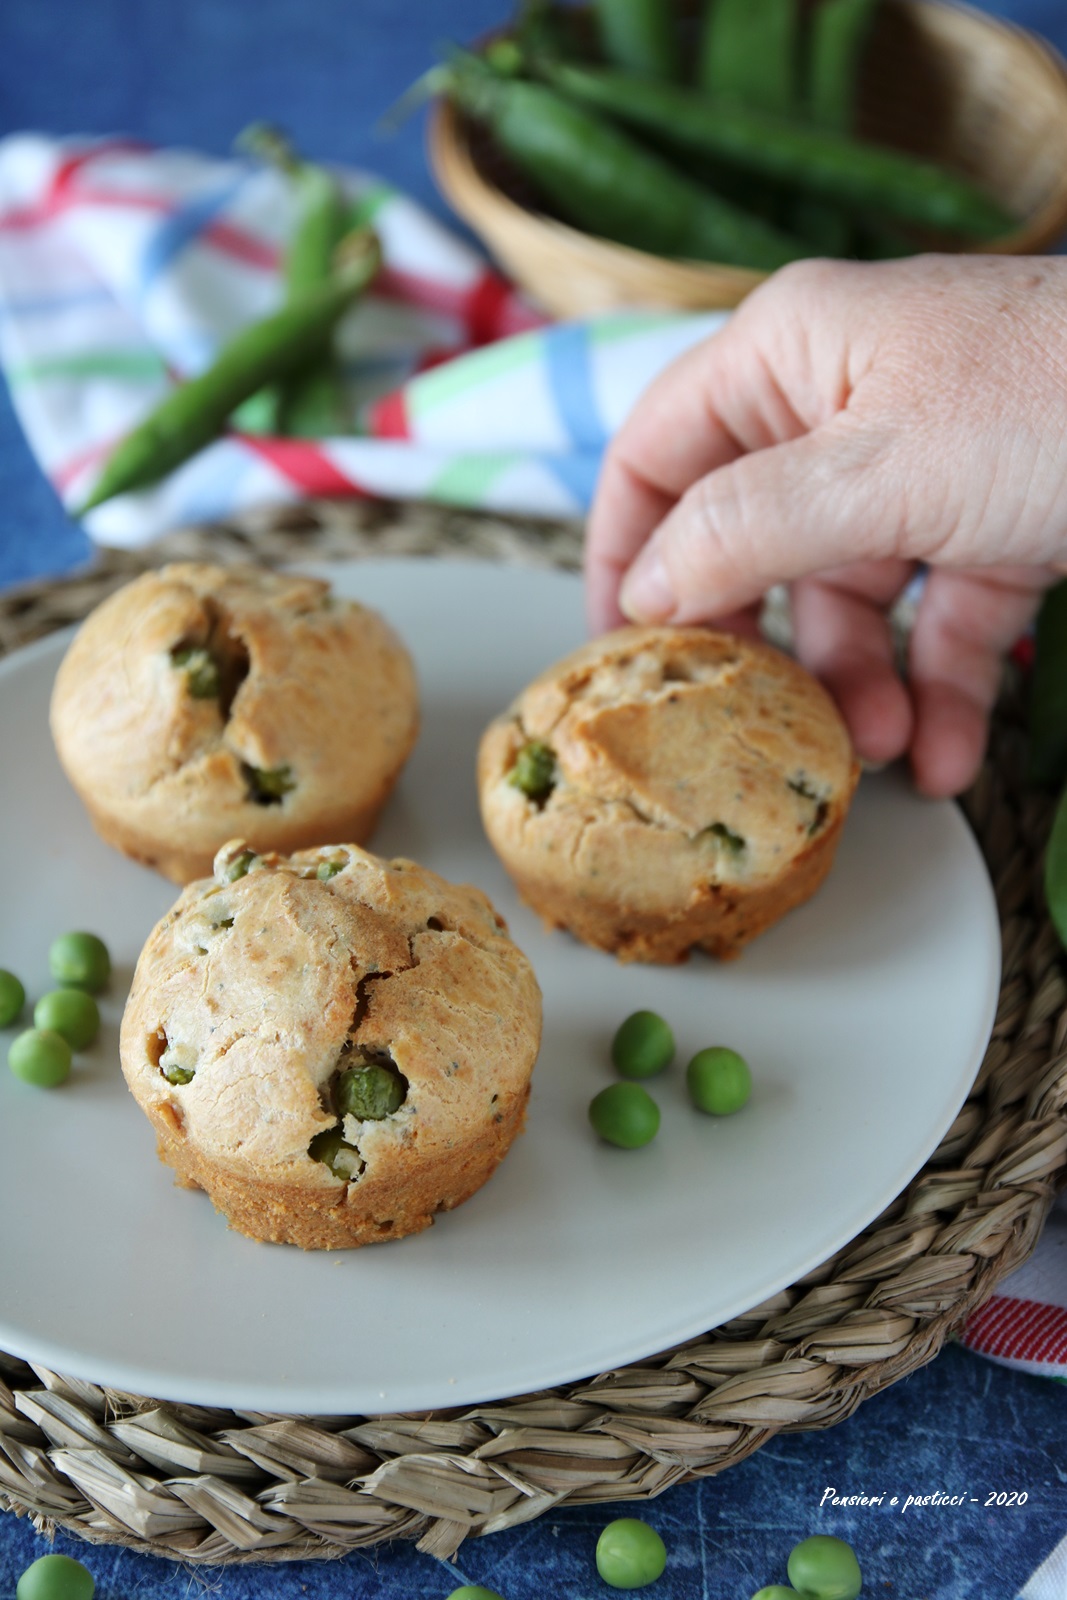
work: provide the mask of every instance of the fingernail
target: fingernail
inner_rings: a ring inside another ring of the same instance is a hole
[[[666,567],[658,551],[653,547],[648,547],[629,571],[623,583],[619,598],[620,610],[633,622],[662,622],[668,620],[676,610],[676,599]]]

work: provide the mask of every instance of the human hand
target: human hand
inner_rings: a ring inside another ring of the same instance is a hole
[[[597,631],[623,621],[716,622],[735,631],[753,631],[761,596],[776,582],[790,583],[797,654],[835,695],[860,756],[879,762],[909,753],[918,788],[931,795],[952,795],[968,785],[980,765],[1004,653],[1028,624],[1067,547],[1067,260],[925,256],[886,265],[812,261],[785,268],[748,298],[721,332],[686,354],[649,387],[608,450],[589,524],[585,560],[590,621]],[[931,565],[910,641],[906,687],[896,672],[887,612],[920,561]]]

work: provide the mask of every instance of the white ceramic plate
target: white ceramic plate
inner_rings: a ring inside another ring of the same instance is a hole
[[[731,966],[696,958],[678,970],[623,966],[543,927],[518,901],[480,832],[472,770],[480,729],[534,673],[583,639],[580,582],[569,575],[478,564],[397,560],[332,568],[336,589],[379,607],[413,648],[421,680],[425,729],[374,843],[486,889],[533,961],[545,994],[545,1029],[526,1131],[489,1185],[426,1233],[402,1242],[332,1255],[253,1243],[228,1230],[205,1196],[175,1189],[118,1071],[117,1030],[126,986],[144,937],[175,896],[172,887],[100,844],[58,768],[47,731],[47,699],[66,638],[50,638],[0,665],[0,965],[18,970],[34,998],[49,987],[46,954],[55,933],[84,926],[106,938],[117,965],[101,1037],[61,1091],[34,1090],[0,1070],[0,1348],[63,1371],[148,1395],[238,1408],[327,1414],[422,1409],[489,1400],[578,1378],[659,1352],[761,1301],[844,1245],[908,1183],[947,1129],[973,1080],[992,1026],[999,972],[999,929],[989,882],[975,842],[954,805],[919,801],[896,774],[863,780],[829,883]],[[637,1006],[660,1010],[676,1028],[680,1062],[652,1087],[664,1115],[656,1142],[634,1153],[598,1144],[585,1120],[589,1098],[612,1079],[606,1049],[617,1023]],[[755,1093],[743,1113],[719,1122],[688,1107],[681,1067],[695,1049],[721,1041],[742,1050],[753,1064]]]

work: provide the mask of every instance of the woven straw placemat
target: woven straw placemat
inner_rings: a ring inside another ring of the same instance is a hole
[[[417,1539],[421,1550],[448,1557],[466,1536],[519,1525],[558,1504],[647,1498],[686,1478],[717,1472],[751,1454],[778,1431],[826,1428],[848,1416],[862,1400],[926,1362],[1033,1247],[1057,1188],[1067,1176],[1067,989],[1060,949],[1042,902],[1041,865],[1051,802],[1024,787],[1019,697],[1009,686],[998,710],[989,757],[965,805],[996,887],[1003,941],[1003,979],[993,1036],[974,1089],[931,1160],[899,1198],[852,1242],[814,1272],[752,1311],[653,1359],[542,1393],[432,1414],[326,1418],[265,1415],[178,1405],[110,1390],[0,1355],[0,1507],[31,1516],[40,1530],[61,1526],[86,1538],[192,1562],[264,1561],[329,1557],[392,1538]],[[198,557],[271,563],[401,554],[478,555],[542,564],[577,565],[579,539],[575,528],[419,507],[322,503],[173,535],[147,552],[103,554],[89,575],[35,585],[0,598],[0,653],[80,618],[118,584],[164,559]]]

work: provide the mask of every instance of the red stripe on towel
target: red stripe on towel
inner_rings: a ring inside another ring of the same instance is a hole
[[[1011,1360],[1067,1365],[1067,1308],[1005,1296],[994,1296],[969,1319],[964,1329],[963,1344],[979,1353]]]
[[[236,434],[236,438],[252,452],[261,456],[305,493],[317,497],[350,497],[366,493],[358,484],[341,473],[317,445],[307,440]]]
[[[376,438],[405,440],[410,438],[410,427],[404,390],[396,390],[380,399],[371,406],[369,415],[371,435]]]

